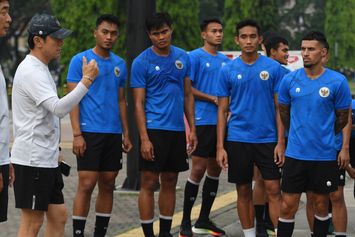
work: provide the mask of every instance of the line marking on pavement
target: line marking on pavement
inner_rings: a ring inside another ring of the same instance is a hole
[[[234,203],[235,205],[237,198],[237,196],[236,191],[232,191],[215,198],[214,204],[211,210],[211,212],[215,211],[222,208]],[[137,227],[124,233],[114,236],[117,237],[131,237],[144,236],[141,227]],[[179,212],[174,214],[173,219],[172,225],[172,229],[179,226],[181,221],[183,212],[181,211]],[[198,218],[200,209],[202,204],[198,204],[192,208],[191,217],[192,221]],[[157,233],[159,232],[159,220],[155,220],[153,224],[154,228],[154,232]]]

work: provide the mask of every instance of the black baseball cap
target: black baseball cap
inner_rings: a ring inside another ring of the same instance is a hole
[[[45,36],[49,35],[55,38],[59,39],[63,39],[69,36],[72,32],[71,30],[67,29],[61,27],[60,23],[56,17],[48,14],[37,14],[32,17],[32,18],[29,23],[28,30],[29,33],[34,35],[41,36]]]

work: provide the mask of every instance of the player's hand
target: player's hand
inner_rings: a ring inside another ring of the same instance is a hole
[[[355,168],[354,168],[349,164],[346,168],[346,170],[351,178],[355,179]]]
[[[275,164],[279,167],[282,167],[285,161],[285,144],[280,142],[278,142],[274,150],[274,160]]]
[[[343,147],[339,153],[337,160],[338,165],[340,169],[345,169],[349,164],[350,160],[349,149],[344,148]]]
[[[196,148],[198,143],[196,133],[195,131],[191,130],[189,134],[188,135],[187,153],[190,156],[191,155],[193,151],[195,151]]]
[[[14,169],[12,164],[10,162],[9,167],[9,187],[13,187],[13,184],[15,180],[15,174]]]
[[[129,152],[132,148],[133,146],[131,142],[129,137],[128,136],[124,136],[124,137],[122,141],[122,148],[125,153]]]
[[[87,64],[87,60],[85,56],[83,56],[82,61],[83,59],[82,69],[82,73],[83,77],[87,77],[92,79],[90,80],[95,80],[99,72],[99,69],[97,63],[94,59],[90,60],[89,64],[88,62]]]
[[[215,96],[211,96],[211,102],[218,106],[218,97]]]
[[[228,156],[226,150],[223,148],[219,149],[217,149],[216,160],[218,165],[225,171],[228,169]]]
[[[141,142],[141,152],[143,159],[147,160],[148,161],[154,161],[155,156],[154,155],[154,151],[153,144],[149,141],[151,140],[145,140]]]
[[[81,157],[83,156],[86,149],[86,144],[85,140],[83,136],[76,136],[75,138],[74,136],[73,145],[73,152],[77,157]]]

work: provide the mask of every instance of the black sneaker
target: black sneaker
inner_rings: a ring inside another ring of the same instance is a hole
[[[210,220],[204,221],[197,220],[193,228],[192,229],[193,233],[200,234],[209,234],[215,236],[221,236],[225,235],[225,231],[219,228],[211,221]]]
[[[179,237],[192,237],[193,235],[191,226],[191,222],[189,221],[183,221],[181,224],[179,233]]]
[[[257,223],[256,226],[256,237],[268,237],[268,234],[265,227],[264,223]]]

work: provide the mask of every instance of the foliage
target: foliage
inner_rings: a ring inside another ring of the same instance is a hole
[[[173,44],[186,50],[192,50],[200,46],[201,44],[199,25],[199,0],[183,0],[175,1],[157,0],[156,3],[157,7],[157,11],[164,11],[169,13],[172,19],[173,23],[174,32],[173,33]]]
[[[199,0],[200,4],[199,21],[200,22],[205,19],[212,18],[217,18],[222,19],[223,15],[224,7],[224,0]]]
[[[330,52],[331,54],[329,64],[332,67],[340,68],[341,67],[350,67],[354,68],[355,63],[355,59],[354,55],[355,51],[355,29],[353,26],[355,15],[355,1],[351,0],[333,1],[327,0],[325,10],[325,29],[326,35],[330,45]],[[338,45],[337,50],[337,55],[335,55],[335,42]]]
[[[260,24],[262,32],[272,30],[278,29],[278,9],[277,5],[278,1],[276,0],[225,0],[224,9],[225,34],[223,48],[225,50],[236,50],[236,45],[234,41],[235,29],[236,24],[240,21],[246,19],[254,19]]]
[[[58,18],[63,26],[74,31],[72,35],[66,39],[63,48],[61,58],[61,63],[63,66],[63,73],[61,77],[61,83],[65,83],[65,77],[67,73],[67,68],[72,57],[76,54],[87,49],[95,46],[95,42],[93,34],[95,27],[96,18],[103,14],[108,13],[119,15],[120,19],[125,19],[125,1],[105,0],[107,1],[95,0],[51,0],[51,5],[54,13]],[[124,50],[125,30],[124,23],[120,28],[120,37],[113,50],[113,51],[121,56],[124,56],[123,48]]]

